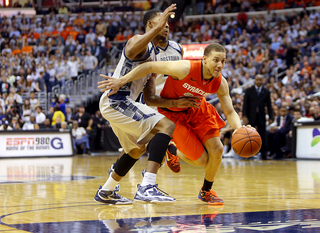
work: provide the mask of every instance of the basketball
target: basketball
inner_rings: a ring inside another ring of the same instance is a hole
[[[232,147],[235,153],[240,156],[246,158],[252,157],[258,153],[261,147],[261,138],[259,134],[255,129],[248,127],[242,127],[235,132],[232,137],[231,142]]]

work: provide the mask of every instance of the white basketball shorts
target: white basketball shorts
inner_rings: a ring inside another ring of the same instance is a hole
[[[104,118],[109,121],[112,128],[119,140],[121,145],[126,153],[129,153],[132,149],[139,148],[144,145],[138,143],[142,140],[142,139],[146,137],[160,120],[166,116],[159,113],[153,109],[142,103],[136,102],[129,98],[125,98],[124,100],[116,100],[110,99],[107,95],[106,91],[102,96],[99,104],[101,113]]]

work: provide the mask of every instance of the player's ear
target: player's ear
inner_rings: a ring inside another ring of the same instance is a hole
[[[207,58],[204,54],[203,56],[203,63],[206,64],[207,60],[206,62]]]
[[[153,26],[150,20],[148,22],[149,27],[152,28]]]

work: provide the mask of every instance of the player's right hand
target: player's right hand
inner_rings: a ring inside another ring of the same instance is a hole
[[[198,108],[200,107],[202,97],[185,97],[174,100],[174,107],[181,108],[193,107]]]
[[[162,13],[160,18],[158,24],[161,29],[165,27],[168,21],[169,16],[173,14],[174,14],[174,10],[176,10],[177,9],[176,4],[171,4],[170,6],[166,8],[164,12]]]
[[[117,78],[113,78],[102,74],[100,74],[100,76],[105,78],[106,80],[98,82],[99,86],[98,87],[102,93],[103,92],[110,90],[112,91],[107,95],[110,96],[116,93],[117,93],[121,86],[123,86],[122,80]]]

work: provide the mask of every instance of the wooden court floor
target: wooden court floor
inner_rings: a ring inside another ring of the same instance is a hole
[[[224,159],[213,188],[226,203],[221,207],[208,206],[197,198],[204,176],[204,169],[181,162],[182,168],[180,174],[174,174],[165,165],[160,169],[157,180],[160,188],[178,200],[173,204],[145,204],[137,203],[125,206],[109,206],[94,202],[93,198],[99,186],[104,184],[107,178],[108,169],[115,160],[117,156],[80,156],[60,158],[0,159],[0,232],[138,232],[249,232],[320,232],[320,161],[300,160],[266,161],[254,160]],[[134,198],[136,187],[142,180],[141,171],[146,167],[147,157],[142,157],[122,181],[120,194],[129,198]]]

